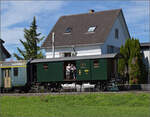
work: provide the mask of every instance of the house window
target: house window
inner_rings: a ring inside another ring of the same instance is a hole
[[[48,70],[48,64],[43,64],[43,68],[44,70]]]
[[[119,37],[119,30],[117,29],[115,29],[115,39],[118,39]]]
[[[13,70],[14,72],[14,76],[18,76],[18,68],[14,68]]]
[[[71,57],[71,53],[67,52],[69,53],[64,53],[64,57]]]
[[[93,27],[89,27],[88,32],[94,32],[96,28],[96,26],[91,26]]]
[[[71,33],[72,29],[73,28],[69,27],[65,30],[65,33]]]

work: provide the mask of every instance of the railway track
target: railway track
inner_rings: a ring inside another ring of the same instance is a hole
[[[99,94],[104,94],[115,93],[113,94],[122,93],[149,93],[150,95],[150,91],[119,91],[115,92],[56,92],[42,93],[0,93],[0,97],[3,96],[36,96],[51,95],[73,95],[88,94],[96,94],[94,93]]]

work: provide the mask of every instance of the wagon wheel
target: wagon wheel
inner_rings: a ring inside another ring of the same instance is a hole
[[[100,90],[101,92],[101,86],[99,82],[95,85],[95,90],[99,92]]]
[[[63,88],[60,83],[56,85],[56,91],[59,92],[63,89]]]
[[[107,82],[104,82],[101,87],[102,92],[103,91],[107,91]]]

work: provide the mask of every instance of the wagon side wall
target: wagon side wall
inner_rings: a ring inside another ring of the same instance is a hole
[[[2,73],[2,69],[0,67],[0,88],[3,87],[3,82]]]
[[[92,70],[91,74],[92,80],[107,80],[107,59],[93,59],[95,60],[91,60],[91,72]]]
[[[37,66],[37,82],[46,82],[59,81],[63,81],[64,76],[63,69],[63,62],[49,62],[45,63],[38,63]]]
[[[18,86],[24,86],[27,82],[27,74],[26,67],[18,67],[16,68],[11,68],[11,76],[12,86],[15,86],[13,87]],[[14,69],[18,69],[18,75],[15,75],[14,70]]]

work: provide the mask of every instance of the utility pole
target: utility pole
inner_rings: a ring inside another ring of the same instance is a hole
[[[56,33],[52,32],[52,50],[53,58],[55,58],[55,34]]]

